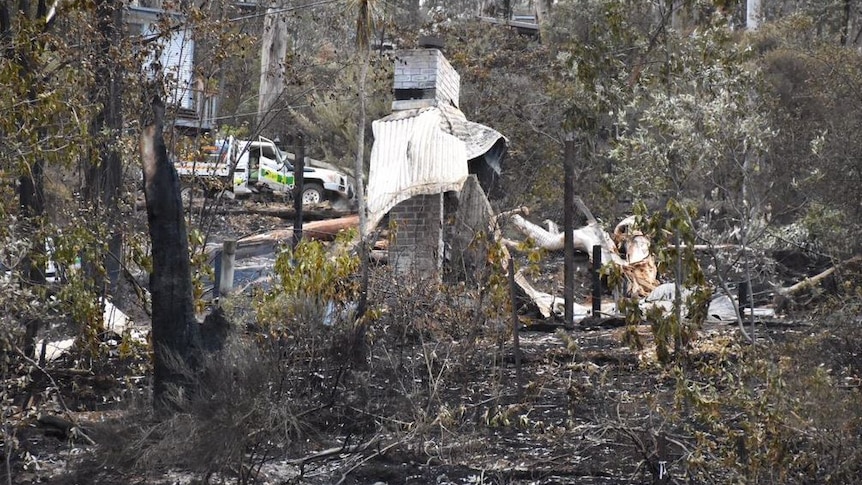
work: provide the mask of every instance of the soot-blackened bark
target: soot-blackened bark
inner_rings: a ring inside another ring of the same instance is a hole
[[[98,53],[94,62],[96,79],[101,81],[91,89],[91,98],[94,105],[102,107],[91,120],[90,132],[97,135],[97,146],[94,150],[86,174],[85,195],[97,212],[105,215],[108,224],[111,229],[111,236],[108,242],[108,253],[102,255],[102,261],[107,271],[107,288],[103,283],[93,262],[85,262],[89,273],[96,281],[96,287],[105,290],[115,301],[119,295],[118,287],[121,272],[122,246],[122,226],[118,206],[122,177],[122,164],[119,148],[115,145],[123,127],[122,78],[122,67],[113,52],[119,51],[122,36],[123,10],[122,3],[116,0],[97,0],[96,5],[97,19],[96,28],[97,40],[95,46]]]
[[[140,143],[148,221],[152,248],[153,267],[150,276],[150,287],[152,302],[152,331],[154,355],[154,402],[157,407],[165,406],[165,392],[171,385],[186,386],[185,376],[177,370],[177,363],[192,364],[197,325],[194,317],[192,287],[187,234],[183,213],[178,175],[168,157],[163,135],[164,104],[156,98],[153,102],[154,122],[144,129]]]
[[[19,180],[19,199],[21,215],[27,223],[27,231],[38,238],[39,231],[38,227],[41,223],[41,218],[44,213],[44,162],[38,158],[33,164],[29,173],[22,176]],[[36,262],[44,259],[45,245],[37,240],[23,262],[24,283],[29,286],[37,286],[44,285],[46,281],[44,268]],[[36,354],[36,338],[42,323],[42,317],[38,314],[27,316],[24,320],[24,327],[23,352],[29,357],[34,358]]]

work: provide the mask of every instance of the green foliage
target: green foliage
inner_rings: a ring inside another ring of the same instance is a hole
[[[356,122],[360,69],[357,65],[324,64],[310,68],[313,74],[327,81],[321,86],[309,90],[304,83],[298,86],[288,86],[289,92],[297,91],[297,95],[306,102],[299,108],[290,107],[290,114],[293,119],[291,131],[300,129],[306,137],[306,148],[323,154],[312,156],[333,161],[350,172],[353,172],[355,146],[358,127]],[[391,58],[373,55],[369,58],[367,115],[369,120],[381,119],[390,112],[391,104],[392,62]],[[370,151],[371,145],[370,128],[366,134],[368,142],[365,147]]]
[[[7,134],[0,141],[0,166],[6,175],[28,174],[35,160],[68,165],[88,148],[86,143],[70,143],[69,140],[87,140],[87,124],[81,122],[91,116],[93,108],[87,99],[85,89],[91,80],[87,72],[75,60],[76,53],[54,46],[66,46],[63,37],[51,31],[43,32],[43,19],[30,19],[27,15],[13,15],[15,23],[11,38],[4,37],[3,48],[16,55],[0,56],[0,85],[4,86],[0,101],[0,133]]]
[[[490,309],[493,313],[488,317],[504,319],[510,314],[514,305],[510,298],[509,291],[508,272],[502,269],[507,267],[509,272],[516,269],[511,267],[514,261],[505,259],[510,255],[501,243],[498,242],[489,248],[486,281],[483,286],[486,293],[489,296],[491,305]]]
[[[620,313],[624,315],[626,326],[625,331],[622,337],[622,342],[631,348],[638,350],[644,349],[644,343],[637,329],[639,325],[646,320],[644,313],[641,308],[637,299],[631,298],[622,298],[617,301],[617,306]],[[609,275],[608,282],[611,287],[617,287],[622,282],[617,278],[613,278]]]
[[[674,300],[672,313],[660,306],[653,306],[643,310],[636,300],[624,299],[619,302],[620,311],[625,314],[628,330],[624,337],[628,345],[641,349],[643,345],[634,327],[642,322],[650,322],[659,362],[665,364],[686,358],[688,351],[707,315],[707,309],[712,293],[693,247],[697,239],[696,229],[692,224],[693,208],[671,199],[663,212],[647,215],[646,207],[641,203],[635,206],[636,220],[635,227],[651,240],[650,251],[656,262],[659,278],[671,281],[678,286],[679,298]],[[606,265],[602,270],[612,288],[617,288],[625,282],[618,265]]]
[[[56,251],[52,255],[62,283],[57,291],[63,313],[69,316],[78,328],[77,341],[78,347],[93,357],[100,355],[101,336],[104,331],[103,310],[100,298],[100,288],[94,287],[94,280],[102,280],[106,275],[101,256],[107,249],[105,242],[108,238],[98,238],[85,224],[65,232],[54,239]],[[87,262],[86,269],[81,266],[82,260]]]
[[[248,124],[244,124],[237,126],[233,126],[224,124],[219,127],[219,137],[223,137],[226,138],[232,136],[238,139],[245,139],[249,137],[250,133],[250,129]],[[205,143],[208,140],[204,140]]]
[[[859,472],[859,393],[837,384],[847,371],[833,367],[829,355],[842,355],[827,332],[799,342],[759,349],[726,342],[711,354],[710,359],[690,363],[673,371],[676,387],[673,393],[673,404],[662,411],[666,419],[683,436],[690,437],[690,448],[683,457],[688,476],[697,481],[720,479],[728,483],[846,483],[854,480]]]
[[[755,176],[765,172],[761,160],[775,134],[764,111],[760,75],[747,46],[732,39],[725,25],[720,24],[701,29],[684,38],[672,38],[662,72],[650,80],[653,87],[641,90],[618,114],[617,122],[621,135],[615,141],[611,155],[615,161],[614,185],[631,193],[637,198],[676,194],[677,198],[698,197],[717,186],[722,200],[737,200],[742,189],[744,167],[749,160],[755,165],[748,170]]]
[[[565,100],[566,114],[564,127],[567,131],[576,132],[590,140],[597,135],[600,127],[607,126],[607,114],[616,112],[630,95],[629,89],[643,67],[647,62],[650,28],[649,19],[653,18],[648,4],[624,0],[596,1],[585,0],[565,3],[555,10],[549,36],[558,46],[554,61],[559,73],[555,87],[559,92],[558,96]]]
[[[774,181],[772,210],[780,223],[788,223],[810,209],[815,214],[823,210],[841,212],[846,222],[842,227],[833,226],[828,246],[843,257],[858,252],[858,244],[845,244],[854,239],[850,234],[858,233],[859,207],[841,202],[858,199],[862,194],[858,164],[852,155],[860,150],[859,140],[854,134],[862,122],[859,114],[862,106],[855,95],[862,83],[862,59],[855,50],[841,47],[821,39],[812,39],[814,27],[821,19],[798,15],[782,19],[758,34],[751,43],[760,51],[762,67],[771,99],[768,113],[776,126],[781,126],[771,151],[780,169],[771,172]]]
[[[213,280],[214,276],[213,270],[210,264],[210,256],[206,249],[206,238],[203,232],[197,227],[192,227],[188,232],[189,245],[190,265],[192,272],[192,283],[193,299],[196,313],[203,313],[207,304],[203,299],[205,279]]]
[[[559,207],[556,202],[562,197],[562,174],[560,128],[563,118],[562,104],[550,87],[556,74],[551,64],[548,45],[526,36],[518,35],[516,31],[472,20],[464,19],[441,24],[437,32],[446,42],[445,56],[461,76],[460,107],[468,119],[492,127],[507,137],[509,141],[498,190],[491,193],[492,203],[504,209],[526,204],[537,214],[547,213]]]
[[[291,332],[301,326],[313,324],[302,320],[307,314],[306,310],[317,309],[324,312],[327,307],[338,309],[336,313],[358,298],[359,286],[356,274],[359,264],[358,257],[350,252],[347,243],[355,237],[355,233],[351,231],[343,231],[332,245],[328,246],[319,241],[307,240],[301,241],[294,250],[286,249],[278,255],[275,266],[278,282],[270,291],[262,295],[258,302],[257,321],[270,329]],[[319,314],[318,319],[328,316]]]

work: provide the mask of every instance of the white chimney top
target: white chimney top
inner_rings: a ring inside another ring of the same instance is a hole
[[[392,105],[392,111],[412,109],[431,106],[450,105],[459,108],[460,77],[438,48],[426,48],[398,51],[395,57],[395,71],[394,80],[395,100]]]

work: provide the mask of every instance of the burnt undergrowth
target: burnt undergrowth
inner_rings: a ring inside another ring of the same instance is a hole
[[[85,428],[96,445],[72,460],[74,472],[55,475],[52,483],[261,483],[358,484],[377,483],[615,483],[850,483],[862,472],[860,351],[862,295],[851,274],[842,274],[837,293],[821,296],[817,310],[806,314],[806,325],[760,326],[756,345],[747,344],[733,324],[708,324],[701,327],[686,349],[665,362],[657,357],[651,325],[637,325],[641,347],[631,347],[628,328],[540,332],[521,327],[521,372],[514,357],[508,302],[493,287],[441,286],[394,275],[385,267],[373,271],[370,300],[376,303],[358,342],[357,324],[346,311],[321,311],[320,302],[308,295],[224,301],[232,327],[223,350],[206,355],[194,371],[177,367],[197,383],[193,390],[172,393],[174,414],[156,418],[144,393],[112,418]]]

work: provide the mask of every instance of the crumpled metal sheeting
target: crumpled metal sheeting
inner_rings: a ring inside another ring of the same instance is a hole
[[[441,129],[455,136],[465,144],[466,154],[468,160],[474,159],[484,155],[492,149],[498,140],[505,137],[495,130],[487,126],[467,120],[463,112],[452,106],[443,105],[439,107],[442,117]],[[499,175],[501,167],[498,160],[496,165],[492,167]]]
[[[367,200],[368,228],[373,229],[386,213],[399,203],[417,195],[441,193],[460,189],[468,175],[467,155],[465,143],[441,129],[441,111],[436,108],[423,108],[406,112],[397,112],[372,124],[375,141],[372,148]]]
[[[375,139],[372,149],[367,197],[368,228],[374,228],[386,213],[399,203],[414,196],[460,190],[468,175],[468,161],[486,154],[501,139],[506,140],[503,135],[489,127],[468,121],[462,112],[453,106],[442,105],[395,112],[371,124]]]

